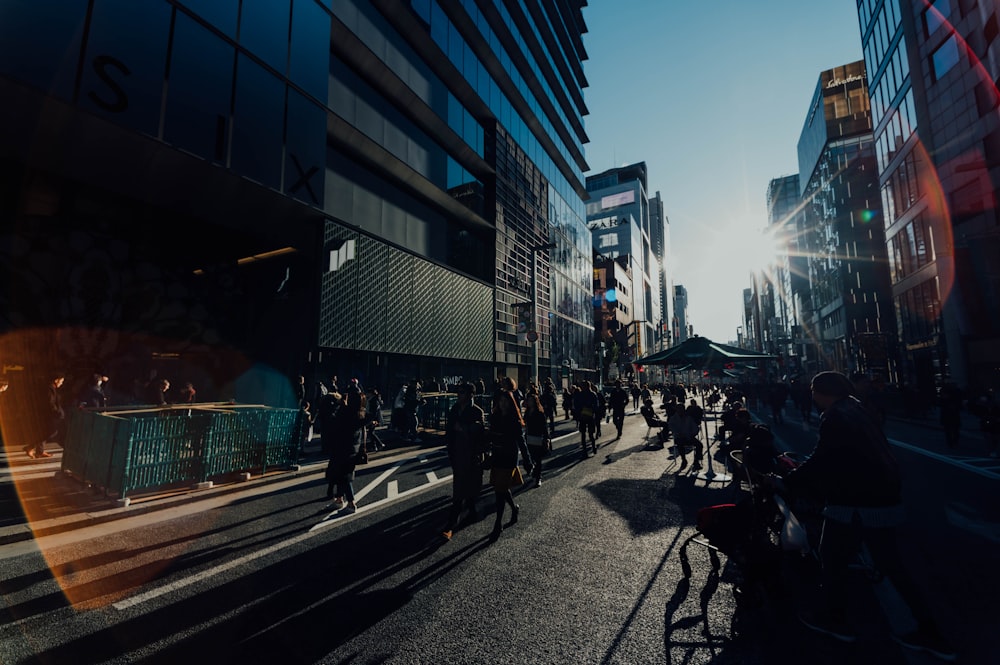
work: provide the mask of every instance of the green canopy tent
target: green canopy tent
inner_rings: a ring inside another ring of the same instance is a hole
[[[664,350],[646,356],[633,361],[638,365],[684,366],[689,369],[726,371],[737,369],[737,363],[743,364],[776,358],[772,355],[714,342],[708,338],[695,335],[681,343]],[[708,436],[707,421],[703,420],[706,442],[706,454],[708,458],[708,470],[698,476],[709,482],[715,481],[728,482],[732,477],[728,474],[716,474],[712,468],[711,441]]]
[[[708,370],[733,369],[735,364],[759,361],[775,358],[771,355],[715,342],[707,338],[695,335],[681,343],[658,352],[645,356],[634,361],[638,365],[689,365],[691,369]]]

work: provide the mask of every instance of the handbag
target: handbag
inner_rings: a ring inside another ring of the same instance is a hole
[[[355,465],[362,465],[367,464],[369,460],[367,450],[362,448],[356,455],[355,460]]]
[[[532,446],[541,447],[545,447],[545,437],[538,435],[532,435],[528,434],[526,438],[527,445]]]
[[[580,417],[583,419],[593,419],[594,415],[594,410],[589,407],[583,407],[580,411]]]

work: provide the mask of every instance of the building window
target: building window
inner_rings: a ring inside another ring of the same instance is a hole
[[[938,28],[947,23],[951,13],[951,5],[950,0],[936,0],[924,11],[923,18],[925,33],[925,37],[930,37]]]
[[[932,53],[931,57],[932,71],[935,82],[940,80],[948,71],[958,63],[959,59],[959,51],[956,37],[952,35]]]

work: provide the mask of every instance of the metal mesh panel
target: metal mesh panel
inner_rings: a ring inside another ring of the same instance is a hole
[[[322,280],[320,328],[320,345],[326,347],[484,361],[492,361],[493,327],[493,292],[490,287],[457,274],[445,268],[370,238],[358,235],[332,222],[327,222],[326,241],[331,248],[341,247],[346,242],[354,242],[354,258],[337,264]]]

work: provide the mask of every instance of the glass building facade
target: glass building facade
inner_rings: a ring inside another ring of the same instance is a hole
[[[821,72],[798,145],[801,195],[805,205],[810,305],[802,320],[805,336],[816,341],[820,355],[816,369],[835,369],[849,374],[858,371],[877,373],[886,378],[893,370],[888,344],[895,337],[890,314],[888,270],[882,257],[885,240],[879,201],[875,195],[877,176],[864,62],[860,61]]]
[[[964,0],[858,0],[858,14],[869,84],[895,314],[901,347],[901,379],[929,404],[941,382],[950,379],[966,388],[979,390],[1000,385],[1000,321],[992,304],[1000,295],[1000,236],[996,223],[996,192],[1000,178],[1000,120],[996,110],[1000,101],[996,86],[1000,40],[995,4]]]
[[[584,222],[583,33],[582,3],[313,0],[60,0],[43,4],[18,0],[0,7],[0,90],[4,92],[2,168],[9,184],[0,195],[4,265],[29,267],[7,269],[5,284],[27,284],[4,290],[5,331],[31,326],[55,331],[102,330],[101,339],[80,352],[68,344],[46,361],[105,368],[128,356],[127,373],[145,372],[159,358],[183,358],[186,373],[199,373],[220,392],[252,387],[255,399],[270,398],[291,374],[359,376],[365,383],[389,387],[416,376],[478,378],[498,371],[527,379],[533,348],[515,335],[514,304],[536,299],[541,375],[567,358],[590,359],[591,241]],[[93,276],[84,295],[59,291],[82,265]],[[221,351],[239,358],[226,373],[212,364]],[[52,292],[60,302],[39,308],[40,294]],[[247,381],[245,367],[266,367]]]

